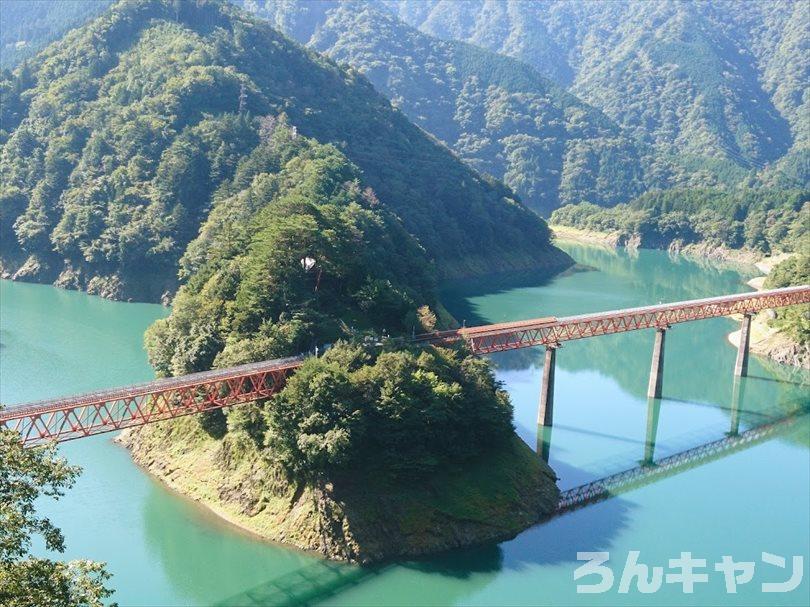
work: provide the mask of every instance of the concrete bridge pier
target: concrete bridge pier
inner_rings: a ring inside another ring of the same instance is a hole
[[[749,354],[751,321],[752,315],[748,313],[743,315],[738,350],[734,372],[735,377],[743,377],[747,375]]]
[[[553,427],[549,425],[550,426],[538,426],[537,433],[537,447],[536,452],[541,455],[542,459],[547,463],[549,462],[551,441],[552,439],[552,433]]]
[[[741,403],[743,399],[743,381],[736,377],[733,384],[731,408],[729,436],[735,436],[739,434],[741,407]]]
[[[656,443],[660,412],[661,403],[661,399],[657,398],[648,398],[647,422],[646,433],[644,456],[641,462],[641,466],[648,466],[654,464],[654,454]]]
[[[557,344],[546,346],[544,362],[537,422],[538,426],[548,427],[552,426],[553,420],[553,405],[555,373]]]
[[[661,398],[662,392],[662,382],[664,363],[664,351],[666,331],[669,327],[660,327],[656,329],[650,375],[647,394],[648,398]]]

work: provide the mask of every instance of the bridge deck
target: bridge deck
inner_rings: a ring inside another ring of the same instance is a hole
[[[0,425],[18,431],[27,446],[53,440],[62,441],[234,405],[270,397],[284,387],[288,375],[302,364],[302,357],[293,357],[198,373],[70,397],[46,400],[10,407],[0,411]],[[549,317],[438,332],[417,336],[414,343],[439,344],[465,340],[474,353],[481,354],[540,345],[555,346],[563,341],[648,328],[665,327],[672,324],[735,314],[750,314],[763,309],[810,303],[810,285],[731,295],[559,318]]]

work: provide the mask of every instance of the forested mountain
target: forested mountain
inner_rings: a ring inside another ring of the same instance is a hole
[[[694,244],[731,249],[742,249],[768,254],[806,251],[810,245],[810,192],[798,190],[775,190],[760,188],[728,191],[713,189],[672,190],[646,193],[627,204],[621,204],[608,209],[587,203],[564,206],[553,213],[551,219],[556,224],[612,234],[621,245],[634,239],[637,246],[648,248],[679,248]]]
[[[21,278],[43,280],[113,296],[153,300],[176,287],[178,261],[219,198],[235,194],[231,180],[262,139],[261,129],[280,120],[298,134],[333,144],[360,169],[367,199],[395,213],[443,273],[465,274],[517,267],[566,265],[568,259],[550,244],[546,224],[515,200],[507,187],[479,176],[396,111],[363,77],[299,47],[266,24],[227,4],[213,1],[123,0],[89,24],[69,34],[3,79],[0,221],[3,271]]]
[[[545,78],[524,63],[464,43],[443,41],[413,29],[377,4],[363,1],[341,2],[336,0],[312,2],[306,1],[244,2],[245,6],[303,44],[358,69],[414,122],[441,140],[473,167],[502,179],[518,193],[527,205],[545,214],[562,204],[587,200],[604,206],[628,200],[647,188],[640,150],[605,116]],[[655,186],[663,185],[649,175]]]
[[[386,4],[407,22],[443,39],[462,40],[521,59],[609,116],[643,142],[655,145],[661,152],[677,154],[685,171],[708,170],[702,181],[709,186],[712,179],[733,184],[749,169],[762,169],[788,153],[792,158],[781,181],[791,177],[795,188],[807,182],[807,151],[810,103],[806,90],[810,72],[809,36],[810,28],[810,3],[793,1],[713,2],[640,1],[588,2],[565,0],[542,2],[483,0],[388,0]],[[779,181],[768,171],[761,179]]]
[[[60,37],[70,29],[83,24],[89,19],[103,11],[113,0],[53,0],[13,1],[5,0],[0,3],[0,68],[14,67],[23,60],[34,55],[45,46]]]
[[[359,69],[412,120],[437,137],[473,166],[504,180],[532,207],[546,213],[557,205],[585,200],[605,206],[625,201],[650,188],[737,187],[803,188],[810,182],[810,100],[805,91],[810,72],[809,46],[810,12],[807,3],[780,1],[683,3],[664,1],[577,2],[566,0],[534,2],[479,0],[387,0],[379,3],[326,0],[234,0],[295,39]],[[14,0],[0,17],[4,32],[17,27],[8,14],[24,13],[43,31],[62,32],[83,7],[87,19],[102,4],[63,0],[54,4]],[[477,49],[482,47],[501,54],[498,58]],[[420,28],[427,36],[407,27],[404,21]],[[4,64],[19,58],[5,53]],[[56,18],[68,10],[70,19]],[[456,43],[462,39],[478,48]]]

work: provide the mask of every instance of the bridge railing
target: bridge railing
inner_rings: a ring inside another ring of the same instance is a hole
[[[20,433],[23,443],[31,446],[50,441],[64,441],[216,409],[270,397],[282,389],[288,376],[301,365],[303,358],[296,357],[269,361],[157,380],[115,389],[98,391],[73,397],[37,402],[0,410],[0,425]]]
[[[691,448],[650,463],[625,470],[562,492],[555,514],[561,514],[611,497],[714,460],[762,442],[783,433],[795,425],[801,420],[806,420],[807,409],[800,409],[781,419],[758,426],[741,433],[732,435]]]
[[[0,410],[0,425],[18,431],[25,445],[33,445],[52,440],[63,441],[267,398],[281,390],[290,374],[302,364],[303,357],[294,357],[193,374],[72,397],[41,401]],[[562,341],[648,328],[661,328],[677,323],[735,314],[750,314],[760,310],[810,302],[810,286],[796,287],[733,295],[561,318],[550,317],[439,332],[418,336],[412,342],[426,344],[439,344],[465,340],[477,354],[542,345],[555,346]]]
[[[482,354],[541,345],[553,346],[566,341],[649,328],[664,328],[674,324],[737,314],[752,314],[765,309],[810,303],[810,285],[792,287],[649,306],[556,318],[547,317],[517,322],[504,323],[440,333],[418,336],[423,343],[439,343],[466,340],[474,353]]]

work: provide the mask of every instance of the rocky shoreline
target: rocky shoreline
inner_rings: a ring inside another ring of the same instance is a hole
[[[757,355],[769,358],[779,363],[798,367],[810,370],[810,345],[798,343],[779,330],[769,325],[769,321],[773,318],[772,310],[764,310],[752,318],[750,338],[750,351]],[[762,290],[766,275],[780,262],[789,257],[789,255],[783,255],[764,260],[756,264],[757,268],[766,274],[749,280],[747,284],[757,290]],[[741,330],[737,330],[727,336],[729,342],[738,348]]]
[[[724,246],[711,245],[704,243],[685,244],[679,240],[663,243],[659,246],[642,246],[641,238],[637,235],[628,236],[624,234],[593,231],[559,225],[550,225],[555,237],[561,240],[568,240],[593,245],[598,245],[613,248],[623,247],[629,250],[636,250],[640,248],[647,248],[665,250],[671,253],[719,261],[724,261],[738,264],[755,265],[763,260],[763,256],[761,252],[744,249],[730,249]]]
[[[516,436],[508,447],[427,479],[407,483],[395,482],[388,478],[338,479],[298,486],[287,481],[280,469],[267,460],[246,435],[229,433],[223,441],[207,436],[192,417],[123,431],[117,441],[131,452],[134,462],[172,489],[201,505],[221,518],[262,539],[313,552],[330,559],[366,564],[388,559],[413,557],[462,547],[507,540],[542,520],[555,509],[559,496],[554,472]]]

